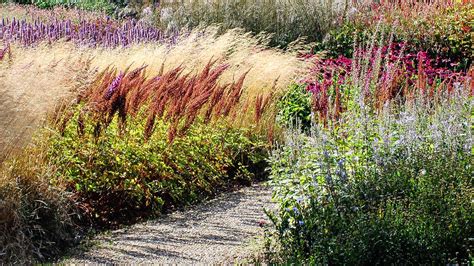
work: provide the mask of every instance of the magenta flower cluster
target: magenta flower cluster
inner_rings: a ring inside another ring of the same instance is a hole
[[[313,93],[317,94],[323,91],[327,91],[331,87],[334,85],[335,79],[338,85],[342,85],[345,81],[347,76],[351,71],[352,60],[344,56],[341,55],[337,58],[328,58],[316,63],[315,67],[311,70],[311,77],[304,81],[308,84],[307,89]],[[314,78],[316,75],[316,81]]]
[[[314,93],[319,93],[323,91],[327,91],[334,86],[344,84],[347,78],[351,73],[354,66],[361,68],[360,64],[364,64],[364,60],[368,60],[367,69],[365,73],[368,77],[356,77],[369,81],[375,77],[371,77],[377,60],[377,54],[381,59],[379,77],[376,77],[382,83],[390,82],[396,80],[403,80],[407,85],[412,86],[421,78],[426,79],[427,84],[431,86],[436,82],[448,81],[449,82],[459,81],[467,73],[461,72],[455,72],[451,68],[440,66],[442,64],[446,64],[446,62],[440,62],[440,58],[431,59],[425,51],[420,51],[415,53],[409,52],[405,52],[405,43],[393,43],[389,46],[385,46],[380,48],[374,47],[372,51],[362,50],[356,51],[353,59],[341,55],[337,58],[329,58],[321,60],[317,57],[317,61],[308,78],[303,81],[307,84],[307,89]],[[358,64],[357,60],[362,63]]]

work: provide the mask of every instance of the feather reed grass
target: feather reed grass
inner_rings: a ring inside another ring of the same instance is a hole
[[[193,28],[200,25],[210,25],[219,24],[222,32],[238,27],[243,28],[247,31],[257,34],[264,32],[271,33],[270,45],[286,47],[295,41],[304,38],[308,41],[320,41],[326,33],[337,25],[336,21],[347,11],[350,5],[350,0],[270,0],[244,1],[215,0],[209,1],[203,0],[161,1],[157,16],[159,17],[158,23],[165,29]]]
[[[4,160],[8,155],[28,143],[34,130],[42,123],[47,113],[53,110],[56,103],[62,99],[70,97],[72,91],[79,90],[81,86],[90,82],[89,80],[94,73],[86,56],[76,56],[59,53],[51,53],[46,47],[39,47],[35,49],[26,49],[13,44],[5,46],[3,60],[0,61],[0,162]]]

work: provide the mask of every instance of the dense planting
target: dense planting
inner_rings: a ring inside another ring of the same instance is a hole
[[[92,219],[101,225],[126,221],[150,214],[156,214],[165,209],[194,202],[216,192],[218,188],[226,187],[234,183],[250,181],[256,175],[255,170],[262,170],[265,142],[244,129],[226,126],[226,120],[235,124],[242,116],[238,114],[244,76],[232,84],[218,85],[217,80],[227,66],[215,66],[209,63],[203,71],[195,75],[183,74],[183,68],[176,68],[151,78],[145,77],[145,67],[119,73],[111,70],[102,73],[92,87],[79,94],[76,107],[66,107],[65,113],[59,109],[57,119],[57,132],[51,135],[48,145],[49,160],[57,166],[56,182],[64,184],[69,191],[73,191]],[[256,113],[263,113],[269,98],[264,98],[265,103],[257,105]]]
[[[272,222],[267,231],[265,257],[270,263],[325,264],[472,264],[473,208],[473,162],[474,70],[472,63],[473,6],[468,2],[356,1],[307,0],[235,1],[162,1],[143,10],[130,10],[139,4],[120,1],[85,1],[69,2],[65,1],[32,1],[35,6],[49,10],[13,5],[0,5],[0,103],[17,110],[0,115],[0,132],[16,142],[38,118],[27,114],[39,110],[13,104],[45,106],[31,96],[49,89],[53,99],[63,99],[49,115],[29,147],[22,151],[3,150],[10,156],[0,167],[0,263],[24,263],[47,262],[63,253],[66,248],[77,243],[88,229],[112,228],[146,219],[204,200],[229,189],[269,177],[277,210],[267,212]],[[109,13],[90,13],[70,8],[92,9]],[[23,117],[23,126],[13,127],[15,120]],[[142,14],[142,19],[118,19]],[[21,129],[17,137],[5,133]]]
[[[317,59],[310,76],[300,85],[294,85],[280,101],[280,116],[288,127],[283,144],[275,150],[270,160],[271,170],[270,182],[274,189],[274,198],[279,204],[279,211],[269,214],[275,227],[270,236],[276,243],[269,246],[269,251],[276,252],[268,258],[277,262],[328,264],[362,264],[469,263],[472,257],[470,238],[474,230],[472,200],[473,194],[473,149],[472,126],[474,81],[473,70],[456,72],[453,68],[435,66],[426,53],[420,50],[416,55],[404,53],[404,46],[397,45],[381,46],[383,39],[377,40],[375,34],[368,46],[355,51],[352,59],[341,56],[336,59]],[[312,111],[314,119],[308,114]]]
[[[208,1],[198,0],[177,2],[171,1],[162,1],[157,16],[162,28],[169,29],[187,27],[195,27],[202,24],[207,25],[220,24],[222,31],[239,27],[254,33],[267,32],[273,34],[271,38],[271,45],[285,47],[299,38],[305,38],[309,41],[320,41],[327,32],[335,26],[333,22],[338,16],[348,10],[348,2],[329,0],[295,0],[247,1]]]
[[[276,227],[275,236],[281,246],[280,258],[285,261],[324,264],[368,264],[456,263],[469,263],[471,254],[469,236],[473,234],[474,226],[472,201],[473,191],[472,178],[473,174],[472,99],[459,91],[452,98],[434,106],[422,99],[414,101],[405,107],[391,111],[389,106],[379,115],[373,114],[363,104],[343,114],[338,124],[327,128],[314,124],[309,135],[302,134],[298,130],[287,132],[285,144],[275,151],[271,159],[271,183],[274,188],[274,197],[279,203],[279,210],[270,216]]]
[[[311,123],[311,112],[315,113],[316,119],[325,123],[329,120],[338,120],[342,112],[346,111],[355,104],[355,99],[363,100],[370,108],[380,110],[387,104],[394,101],[401,103],[412,99],[417,95],[423,95],[426,99],[433,100],[440,98],[443,93],[452,93],[456,86],[462,85],[464,89],[472,94],[474,93],[474,68],[467,71],[457,71],[447,67],[436,67],[434,61],[423,50],[416,53],[405,53],[405,45],[392,43],[387,46],[376,46],[384,41],[382,36],[378,42],[374,37],[372,43],[363,48],[357,49],[351,59],[341,55],[337,58],[330,58],[322,59],[308,55],[315,63],[307,77],[291,87],[289,89],[279,103],[280,120],[289,125],[294,125],[297,120],[303,128],[308,128]]]
[[[74,22],[68,19],[64,20],[57,20],[49,22],[44,22],[39,19],[32,21],[6,18],[0,22],[0,39],[6,42],[18,42],[23,45],[30,46],[43,42],[52,42],[60,40],[69,41],[84,45],[112,47],[123,46],[128,46],[135,43],[154,42],[163,42],[168,38],[158,29],[137,21],[129,20],[120,23],[110,20],[89,21],[85,20]],[[171,37],[168,41],[174,41]]]
[[[381,29],[394,34],[393,41],[397,43],[404,43],[404,53],[413,54],[421,50],[426,51],[436,67],[447,67],[459,70],[467,70],[472,62],[474,56],[472,47],[473,47],[474,16],[472,3],[460,4],[447,1],[434,1],[434,4],[405,2],[398,4],[389,3],[377,4],[372,4],[368,6],[358,6],[352,10],[350,14],[341,26],[334,29],[328,34],[323,42],[319,45],[319,49],[329,50],[330,55],[334,57],[341,55],[349,57],[353,52],[353,44],[355,39],[367,41],[375,32]]]

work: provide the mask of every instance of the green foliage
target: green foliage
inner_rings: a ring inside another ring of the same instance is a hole
[[[306,85],[302,84],[291,84],[287,91],[283,96],[277,103],[278,112],[277,117],[277,121],[282,125],[286,127],[290,127],[301,126],[302,129],[305,130],[309,129],[311,124],[311,93],[306,90]]]
[[[94,135],[94,123],[85,119],[85,135],[78,134],[77,119],[70,121],[62,135],[58,133],[53,134],[49,141],[49,161],[57,167],[56,182],[65,184],[68,190],[72,191],[88,206],[91,217],[97,224],[105,226],[128,222],[144,216],[154,215],[174,207],[193,203],[217,192],[218,189],[237,183],[248,182],[255,177],[254,171],[263,161],[263,153],[264,143],[253,137],[245,130],[232,129],[218,123],[211,125],[195,123],[184,136],[178,137],[170,144],[167,137],[169,125],[159,121],[150,139],[146,140],[143,136],[144,127],[143,122],[147,118],[140,114],[137,119],[128,119],[126,132],[116,134],[120,127],[116,117],[99,138]]]
[[[421,34],[419,36],[416,40],[417,45],[424,48],[432,54],[437,55],[442,58],[451,59],[451,61],[460,63],[459,64],[458,68],[465,69],[470,67],[474,58],[474,6],[470,4],[463,6],[459,6],[448,9],[445,14],[436,18],[434,28],[431,32],[427,30]],[[426,43],[421,36],[421,35],[429,36]]]
[[[467,70],[472,63],[474,56],[473,48],[474,20],[473,4],[457,5],[446,8],[426,5],[425,11],[416,9],[424,6],[420,4],[415,10],[407,13],[406,10],[394,7],[390,8],[380,7],[375,10],[360,9],[354,16],[349,18],[339,27],[332,29],[321,43],[317,45],[316,50],[327,50],[330,56],[335,57],[342,55],[348,57],[353,56],[354,38],[357,34],[357,43],[364,43],[368,41],[375,31],[393,32],[393,43],[405,43],[405,53],[415,53],[426,50],[431,58],[438,60],[437,64],[444,67],[452,67],[456,70]],[[381,12],[384,16],[380,17]]]
[[[314,126],[310,135],[290,131],[284,145],[275,151],[271,159],[271,184],[274,188],[274,198],[279,204],[279,211],[269,214],[275,226],[274,236],[282,247],[280,256],[284,261],[315,264],[378,264],[469,263],[473,243],[470,239],[474,233],[473,205],[474,187],[472,183],[474,154],[471,117],[473,110],[472,99],[458,96],[434,108],[431,104],[417,102],[397,112],[387,110],[381,115],[369,114],[364,109],[347,112],[337,126],[328,128]]]
[[[329,56],[333,57],[337,57],[341,55],[350,58],[353,54],[354,41],[355,34],[357,34],[361,43],[368,40],[362,37],[365,30],[361,24],[357,24],[350,21],[348,21],[337,28],[332,30],[326,35],[324,40],[316,45],[316,50],[323,50],[327,51]]]
[[[108,14],[112,14],[117,7],[115,4],[110,1],[106,0],[15,0],[11,2],[22,4],[31,4],[36,6],[36,7],[45,9],[52,8],[56,6],[63,6],[73,8],[78,8],[83,10],[104,12]]]

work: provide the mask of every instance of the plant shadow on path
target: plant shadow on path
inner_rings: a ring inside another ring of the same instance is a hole
[[[154,220],[139,224],[123,229],[113,231],[109,234],[99,235],[94,241],[98,244],[79,254],[75,254],[65,263],[125,263],[129,262],[164,263],[177,263],[181,264],[198,263],[213,263],[232,262],[237,258],[241,258],[250,255],[245,249],[245,244],[256,237],[263,234],[263,229],[258,225],[261,221],[267,219],[263,208],[271,208],[271,189],[260,183],[220,196],[213,200],[183,211],[173,213]]]

